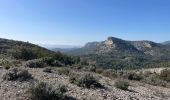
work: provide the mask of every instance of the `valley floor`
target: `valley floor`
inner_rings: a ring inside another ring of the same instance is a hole
[[[67,86],[68,88],[68,92],[66,92],[66,95],[74,98],[70,98],[70,100],[117,100],[170,100],[170,88],[166,88],[157,86],[154,86],[142,83],[135,81],[129,81],[130,83],[129,90],[127,91],[121,90],[114,87],[114,80],[112,79],[107,78],[95,73],[92,74],[97,77],[102,85],[104,85],[105,88],[101,89],[88,89],[76,86],[76,85],[70,83],[69,81],[69,77],[64,75],[60,75],[55,73],[49,73],[43,72],[43,69],[41,68],[28,68],[28,70],[32,75],[34,78],[34,80],[26,81],[28,82],[10,81],[3,81],[2,78],[3,72],[4,74],[6,70],[2,69],[0,69],[0,100],[27,100],[26,90],[31,86],[31,84],[35,82],[36,81],[42,81],[52,85],[54,87],[58,84],[63,84]]]

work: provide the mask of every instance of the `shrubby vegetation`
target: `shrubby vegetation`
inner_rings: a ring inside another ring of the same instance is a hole
[[[163,70],[162,70],[159,77],[161,77],[159,78],[165,81],[170,82],[170,69],[165,69]]]
[[[59,52],[57,52],[57,53],[38,46],[27,42],[16,41],[4,39],[0,39],[0,54],[1,52],[0,56],[3,56],[3,58],[8,58],[6,57],[19,60],[26,60],[24,61],[30,60],[43,58],[43,61],[49,65],[51,66],[55,66],[70,65],[77,63],[80,63],[80,58],[78,57],[73,57],[65,55]]]
[[[42,68],[46,66],[42,59],[33,59],[35,60],[30,60],[26,62],[24,66],[26,67],[33,68]]]
[[[101,74],[106,77],[108,77],[112,79],[117,78],[117,75],[115,70],[109,69],[105,69],[107,70],[104,70]]]
[[[60,68],[56,69],[56,72],[61,75],[65,75],[69,76],[71,73],[71,69],[67,67],[62,67],[64,68]]]
[[[166,69],[162,70],[160,74],[154,73],[146,73],[141,75],[145,76],[142,81],[143,82],[153,85],[157,86],[170,87],[169,79],[169,75],[170,71],[169,69]],[[146,74],[148,75],[145,75]]]
[[[58,87],[53,88],[53,87],[45,83],[41,82],[37,84],[28,89],[29,98],[32,100],[65,100],[65,96],[64,93],[68,91],[67,90],[66,86],[62,85],[58,85]]]
[[[116,87],[123,90],[128,90],[129,84],[127,81],[123,80],[117,80],[114,85]]]
[[[123,75],[123,77],[128,79],[129,80],[134,80],[139,81],[143,79],[143,76],[134,72],[127,72],[127,73]]]
[[[18,66],[16,67],[21,66],[21,61],[17,60],[14,60],[5,58],[1,58],[0,61],[0,66],[2,66],[7,70],[11,68],[12,67]]]
[[[3,80],[14,81],[18,80],[21,81],[25,81],[31,79],[32,79],[32,75],[26,70],[18,68],[13,68],[11,69],[6,73],[3,75]]]
[[[79,75],[73,74],[74,75],[70,76],[70,83],[76,84],[78,86],[88,88],[101,88],[102,86],[94,76],[90,74],[77,74]]]
[[[52,73],[52,69],[48,67],[47,67],[43,69],[43,72]]]

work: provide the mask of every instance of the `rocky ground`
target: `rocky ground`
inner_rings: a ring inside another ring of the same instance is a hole
[[[39,68],[28,68],[28,70],[32,75],[34,78],[33,80],[21,82],[17,81],[6,81],[2,80],[2,75],[7,71],[1,68],[0,71],[0,78],[0,100],[27,100],[26,97],[27,99],[26,91],[31,85],[33,83],[36,81],[42,81],[52,85],[54,87],[58,85],[59,84],[63,84],[67,86],[68,90],[69,91],[65,94],[74,98],[71,99],[80,100],[170,100],[170,88],[167,88],[155,86],[150,85],[134,81],[130,81],[130,84],[129,91],[125,91],[120,89],[118,89],[113,85],[115,80],[107,78],[97,74],[93,73],[99,80],[102,85],[104,85],[105,88],[101,89],[88,89],[76,86],[77,85],[71,84],[70,84],[69,80],[69,76],[61,75],[60,75],[56,73],[49,73],[43,72],[43,69]]]

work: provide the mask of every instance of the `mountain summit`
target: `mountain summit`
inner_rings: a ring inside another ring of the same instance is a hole
[[[68,54],[77,55],[79,55],[92,62],[97,62],[95,63],[99,66],[106,67],[114,67],[118,68],[129,67],[136,67],[153,66],[152,64],[156,62],[160,63],[160,60],[167,62],[170,60],[170,48],[169,46],[154,42],[145,40],[141,41],[129,41],[109,36],[106,40],[99,42],[91,42],[87,43],[84,47],[68,52]],[[159,66],[159,64],[156,65]]]

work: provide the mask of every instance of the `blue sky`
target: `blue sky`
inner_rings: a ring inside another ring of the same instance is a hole
[[[72,45],[83,45],[87,42],[94,41],[98,41],[105,40],[108,36],[112,36],[117,37],[128,40],[151,40],[156,42],[160,42],[170,40],[170,0],[0,0],[0,37],[5,38],[18,40],[27,41],[38,44],[49,44]]]

